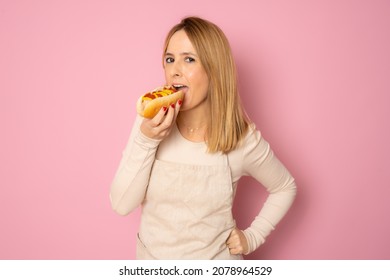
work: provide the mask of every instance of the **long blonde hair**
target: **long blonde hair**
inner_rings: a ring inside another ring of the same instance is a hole
[[[202,64],[208,76],[209,80],[208,104],[210,104],[210,110],[211,114],[208,125],[207,138],[208,151],[212,153],[219,152],[227,153],[236,148],[244,136],[249,124],[249,120],[245,112],[242,107],[240,97],[238,92],[236,68],[229,43],[223,31],[216,25],[206,20],[196,17],[186,17],[169,31],[165,40],[163,55],[165,55],[170,40],[174,33],[180,30],[184,30],[199,56]]]

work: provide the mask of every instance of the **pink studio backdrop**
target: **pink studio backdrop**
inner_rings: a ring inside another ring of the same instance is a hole
[[[217,23],[229,37],[238,67],[242,97],[248,112],[276,153],[296,178],[299,189],[297,199],[291,210],[262,247],[246,258],[251,259],[390,259],[390,202],[390,152],[389,111],[390,33],[389,1],[303,1],[248,1],[171,0],[163,1],[26,1],[0,0],[0,13],[0,259],[134,259],[135,235],[139,224],[139,209],[125,218],[111,211],[109,200],[109,187],[135,117],[135,100],[142,93],[164,82],[160,59],[163,40],[169,28],[186,15],[198,15]],[[244,229],[258,212],[265,198],[265,191],[250,178],[241,180],[234,210],[239,226]]]

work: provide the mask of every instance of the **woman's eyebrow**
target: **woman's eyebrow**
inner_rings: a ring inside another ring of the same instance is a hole
[[[198,56],[194,53],[190,52],[183,52],[180,54],[184,56],[185,55]]]
[[[184,56],[188,55],[197,56],[197,54],[190,52],[182,52],[178,55]],[[173,56],[175,55],[169,52],[167,52],[166,51],[165,56]]]

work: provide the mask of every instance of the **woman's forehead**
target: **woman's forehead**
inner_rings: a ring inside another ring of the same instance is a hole
[[[189,38],[184,30],[180,30],[176,32],[175,32],[170,39],[167,48],[166,53],[176,54],[187,54],[191,53],[196,55],[196,51],[194,47]]]

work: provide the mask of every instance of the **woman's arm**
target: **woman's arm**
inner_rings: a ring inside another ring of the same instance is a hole
[[[178,113],[180,109],[181,101],[175,105],[162,108],[154,118],[150,119],[142,118],[137,115],[129,140],[123,152],[121,161],[111,186],[110,198],[112,207],[118,214],[127,215],[143,202],[148,184],[151,170],[155,159],[155,155],[159,144],[163,139],[169,135]]]
[[[137,116],[127,144],[123,152],[121,160],[111,185],[110,197],[113,210],[122,215],[127,215],[141,204],[144,198],[148,183],[151,169],[155,158],[155,154],[160,141],[149,138],[143,135],[140,130],[142,119],[141,117]]]
[[[294,179],[285,167],[276,157],[271,149],[269,144],[262,138],[259,131],[253,130],[250,134],[244,150],[244,167],[243,171],[248,175],[253,177],[265,187],[269,193],[269,195],[261,210],[251,225],[247,229],[243,231],[248,243],[248,251],[245,253],[251,253],[264,243],[266,238],[276,226],[288,211],[294,200],[296,195],[296,187]]]

